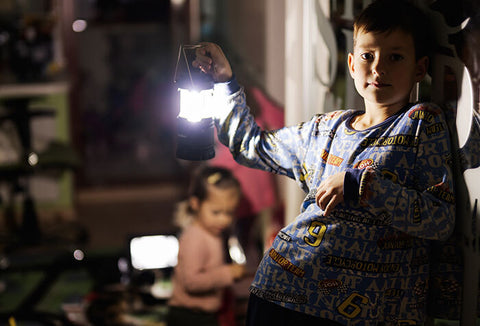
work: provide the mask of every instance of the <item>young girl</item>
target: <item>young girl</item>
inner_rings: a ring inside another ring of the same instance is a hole
[[[169,303],[169,309],[167,317],[167,326],[198,325],[196,326],[218,325],[217,314],[222,302],[223,290],[242,277],[245,273],[244,266],[225,263],[225,253],[222,234],[233,222],[234,214],[240,199],[240,187],[237,179],[226,169],[215,167],[204,167],[198,171],[192,181],[189,192],[188,207],[188,213],[193,216],[193,220],[183,229],[179,242],[178,264],[175,269],[173,279],[173,293]]]

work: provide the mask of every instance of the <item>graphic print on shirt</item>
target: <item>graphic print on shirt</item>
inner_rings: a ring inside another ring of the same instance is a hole
[[[240,122],[230,131],[235,138],[230,149],[246,165],[267,170],[276,165],[278,172],[295,178],[307,194],[300,214],[292,223],[281,230],[260,264],[251,287],[252,293],[290,309],[352,325],[368,325],[364,320],[371,320],[372,325],[379,321],[421,321],[425,303],[422,287],[428,277],[426,259],[428,252],[428,241],[421,238],[436,237],[437,229],[449,232],[450,224],[443,208],[449,204],[429,194],[428,198],[403,195],[407,185],[414,194],[424,195],[426,189],[443,182],[451,186],[451,179],[444,161],[449,145],[442,115],[431,114],[436,110],[422,105],[413,107],[382,124],[368,130],[351,133],[345,121],[352,115],[352,111],[337,112],[331,115],[320,115],[298,126],[284,128],[275,132],[275,137],[257,137],[256,127],[250,119],[244,119],[249,113],[243,105],[236,105],[229,120]],[[355,168],[363,170],[359,192],[362,202],[341,204],[326,218],[315,202],[315,191],[324,178],[347,168]],[[439,213],[435,220],[428,218],[431,212]],[[238,153],[238,142],[244,146],[244,152]],[[413,247],[409,236],[417,237]],[[430,130],[426,135],[427,127],[439,124]],[[439,206],[432,205],[432,200],[438,201]],[[428,227],[428,223],[434,223],[436,227]],[[419,114],[423,108],[429,112]]]

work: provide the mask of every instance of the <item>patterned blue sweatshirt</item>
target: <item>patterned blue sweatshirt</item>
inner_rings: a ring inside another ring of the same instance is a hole
[[[416,325],[424,322],[429,269],[429,253],[432,240],[443,240],[449,237],[454,227],[454,199],[451,166],[451,150],[448,129],[441,109],[429,103],[410,105],[380,124],[363,131],[353,130],[349,122],[359,111],[348,110],[316,115],[310,120],[295,126],[269,131],[261,130],[250,113],[243,90],[234,80],[228,83],[216,85],[214,92],[220,108],[215,119],[219,140],[228,147],[236,161],[244,165],[287,176],[295,180],[306,193],[299,215],[280,231],[259,265],[250,291],[259,297],[296,311],[333,320],[345,325],[376,325],[379,321],[391,325]],[[329,176],[345,170],[344,202],[340,204],[326,217],[315,202],[315,194],[319,184]]]

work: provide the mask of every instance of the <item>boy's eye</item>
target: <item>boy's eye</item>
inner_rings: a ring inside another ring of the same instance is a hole
[[[391,56],[391,60],[394,61],[399,61],[403,59],[404,58],[403,55],[399,54],[392,54]]]
[[[373,58],[373,54],[369,53],[363,53],[359,56],[364,60],[372,60]]]

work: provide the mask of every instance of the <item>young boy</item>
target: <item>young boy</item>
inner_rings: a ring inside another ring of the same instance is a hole
[[[273,131],[259,130],[245,103],[245,95],[234,79],[230,65],[219,47],[210,43],[199,49],[194,64],[216,80],[215,93],[224,109],[216,118],[219,140],[228,147],[237,161],[248,166],[292,177],[306,193],[300,213],[294,221],[281,230],[260,264],[250,290],[251,294],[247,319],[247,325],[290,325],[311,322],[317,325],[420,325],[424,323],[429,269],[429,250],[432,240],[447,239],[454,228],[454,201],[448,130],[441,109],[429,103],[409,104],[409,95],[413,86],[425,76],[428,63],[428,34],[422,13],[412,5],[400,0],[376,0],[356,19],[354,27],[354,52],[348,56],[348,66],[358,92],[364,98],[365,111],[348,110],[316,115],[311,120],[296,126]]]

